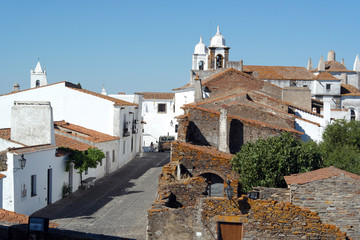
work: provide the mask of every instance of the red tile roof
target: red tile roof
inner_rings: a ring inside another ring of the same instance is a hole
[[[308,172],[290,175],[291,176],[284,176],[285,180],[288,185],[295,184],[300,184],[307,183],[332,177],[337,176],[343,174],[346,176],[360,181],[360,176],[331,166],[329,167],[320,169]]]
[[[62,132],[69,134],[69,136],[79,137],[80,138],[85,139],[91,142],[96,143],[110,141],[121,139],[119,137],[113,136],[106,134],[93,130],[77,125],[73,124],[63,121],[55,121],[54,124],[54,128]]]
[[[175,95],[175,93],[158,92],[140,92],[137,94],[141,94],[143,95],[143,99],[164,99],[169,100],[174,99]]]
[[[334,77],[334,76],[327,72],[321,72],[313,79],[318,80],[323,80],[338,81],[342,81],[339,79]]]
[[[0,223],[5,225],[22,224],[28,224],[28,222],[29,216],[21,214],[11,211],[3,209],[0,209]],[[58,224],[53,222],[49,222],[49,227],[54,228],[58,227]]]
[[[23,147],[9,148],[9,151],[12,153],[20,154],[32,152],[47,150],[52,149],[56,149],[57,147],[57,146],[50,144],[41,144],[43,145],[29,146]]]
[[[243,67],[243,71],[246,72],[258,72],[259,74],[259,79],[278,80],[313,80],[314,76],[310,71],[303,67],[287,66],[264,66],[248,65],[244,65]]]
[[[0,175],[0,179],[7,177],[5,176],[7,175],[1,174]]]
[[[57,147],[65,147],[81,151],[85,151],[89,148],[95,147],[76,140],[70,137],[67,137],[63,135],[55,133],[55,140]],[[54,130],[57,131],[59,130]]]
[[[337,61],[326,61],[325,64],[325,71],[334,72],[355,72],[350,70],[349,70],[341,63]],[[314,72],[318,71],[317,67],[316,69],[312,70],[312,72]]]

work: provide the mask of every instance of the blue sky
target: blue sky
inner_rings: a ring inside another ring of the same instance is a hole
[[[230,60],[244,60],[244,64],[264,65],[305,66],[310,56],[316,67],[321,55],[326,58],[328,50],[335,50],[338,62],[344,57],[347,68],[351,70],[356,54],[360,54],[359,8],[360,1],[267,1],[201,1],[143,1],[103,0],[19,1],[0,1],[0,79],[1,83],[0,94],[11,91],[13,83],[18,82],[23,90],[30,87],[30,69],[34,69],[38,58],[48,73],[48,83],[67,81],[81,84],[85,89],[100,92],[104,83],[107,93],[150,91],[169,91],[188,82],[193,50],[201,34],[206,45],[214,34],[218,24],[230,50]]]

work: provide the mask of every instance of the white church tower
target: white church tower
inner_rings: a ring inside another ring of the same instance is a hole
[[[217,33],[211,38],[210,42],[210,46],[208,47],[203,43],[203,39],[201,36],[199,43],[197,43],[195,47],[194,52],[192,59],[192,70],[214,70],[220,68],[226,68],[229,60],[229,49],[231,48],[226,46],[225,39],[220,32],[219,25],[217,28]]]
[[[34,70],[30,70],[31,74],[31,88],[39,87],[42,86],[47,85],[47,83],[46,70],[42,70],[40,63],[41,62],[38,62]]]

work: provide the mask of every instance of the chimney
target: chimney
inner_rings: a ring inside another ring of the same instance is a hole
[[[325,97],[327,98],[323,98],[323,116],[325,124],[330,123],[331,115],[331,104],[332,98],[330,97]]]
[[[353,71],[359,72],[360,70],[360,64],[359,55],[357,54],[355,59],[353,67]]]
[[[13,86],[13,92],[17,92],[20,91],[20,85],[17,83],[16,82]]]
[[[321,71],[325,71],[325,63],[323,59],[323,56],[321,56],[318,66],[318,69],[316,70]]]
[[[332,50],[331,49],[328,53],[327,61],[336,61],[335,58],[335,52]]]
[[[241,60],[240,63],[239,71],[243,72],[243,60]]]
[[[252,74],[254,78],[259,79],[259,72],[258,71],[254,71]]]
[[[52,110],[50,102],[24,101],[15,101],[11,113],[11,140],[30,146],[37,145],[47,144],[51,144],[55,145],[55,141],[53,119]]]
[[[229,153],[228,140],[228,129],[227,112],[226,105],[222,105],[220,110],[219,125],[219,135],[218,150],[221,151]]]
[[[202,87],[201,80],[197,74],[194,80],[194,89],[195,87],[194,98],[195,102],[199,101],[203,99]]]

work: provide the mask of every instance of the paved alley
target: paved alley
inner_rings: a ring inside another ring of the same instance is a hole
[[[60,229],[72,230],[82,232],[142,240],[146,238],[147,211],[155,199],[157,190],[158,178],[163,165],[169,162],[169,153],[144,153],[142,158],[135,159],[119,170],[102,179],[96,181],[95,186],[87,190],[82,190],[78,191],[68,198],[59,201],[33,214],[35,216],[48,217],[54,222],[58,223]]]

